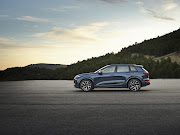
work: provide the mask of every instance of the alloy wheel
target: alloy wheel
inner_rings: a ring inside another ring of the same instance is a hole
[[[82,90],[87,92],[92,90],[92,82],[89,80],[84,80],[80,83],[80,87]]]
[[[141,84],[139,80],[135,79],[133,79],[129,81],[128,86],[131,91],[137,91],[141,88]]]

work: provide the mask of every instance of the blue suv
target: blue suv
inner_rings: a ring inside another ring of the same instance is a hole
[[[92,90],[95,88],[130,88],[128,89],[132,91],[136,91],[140,90],[141,87],[146,86],[150,84],[149,79],[149,75],[148,71],[144,69],[142,65],[128,64],[111,64],[113,65],[108,65],[100,69],[93,73],[87,73],[76,75],[74,78],[74,86],[77,88],[79,88],[87,92]]]

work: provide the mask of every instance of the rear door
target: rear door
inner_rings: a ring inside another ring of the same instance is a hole
[[[125,84],[127,79],[130,75],[132,73],[128,72],[131,70],[130,69],[128,65],[118,65],[115,73],[114,76],[116,80],[116,85],[120,86]]]

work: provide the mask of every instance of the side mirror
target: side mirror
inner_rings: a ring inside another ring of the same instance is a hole
[[[102,72],[101,69],[100,71],[99,69],[98,74],[100,74],[101,76]]]

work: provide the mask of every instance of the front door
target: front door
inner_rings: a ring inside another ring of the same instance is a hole
[[[96,79],[95,77],[94,79],[95,85],[99,87],[109,87],[113,85],[115,80],[115,77],[114,77],[116,66],[110,66],[106,67],[100,71],[103,73],[97,75]]]

